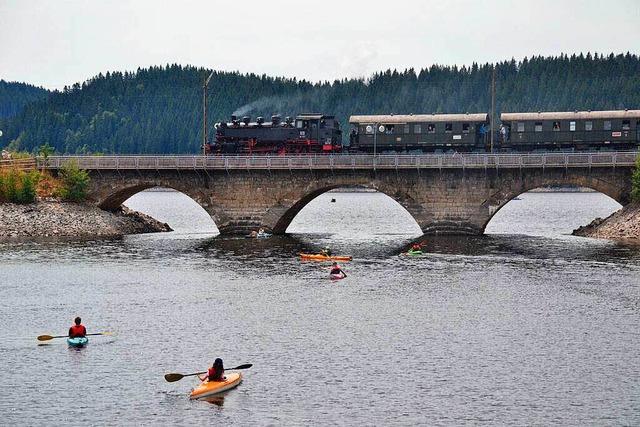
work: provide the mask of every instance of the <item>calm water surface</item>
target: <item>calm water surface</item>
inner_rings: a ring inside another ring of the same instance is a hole
[[[209,217],[187,197],[175,192],[143,192],[125,204],[167,222],[177,231],[109,240],[53,242],[0,243],[0,359],[4,368],[0,377],[0,422],[4,425],[430,425],[640,425],[640,248],[629,244],[570,236],[571,230],[620,208],[613,200],[597,193],[527,193],[502,208],[481,237],[423,237],[414,220],[392,200],[378,193],[332,193],[319,196],[298,215],[285,235],[262,240],[220,236]],[[164,381],[165,372],[190,373],[206,369],[217,356],[229,367],[252,362],[242,384],[214,404],[189,401],[188,394],[198,381],[191,376],[170,384]],[[117,331],[117,335],[92,338],[86,350],[68,349],[62,338],[38,346],[35,336],[65,334],[75,315],[81,315],[90,332]],[[336,283],[328,279],[328,263],[300,261],[298,253],[326,246],[355,258],[343,266],[349,277]],[[417,257],[399,256],[412,242],[426,239],[427,255]]]

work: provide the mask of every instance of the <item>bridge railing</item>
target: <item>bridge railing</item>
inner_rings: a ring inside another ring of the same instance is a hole
[[[36,169],[37,163],[35,158],[29,157],[31,158],[11,159],[0,159],[0,170],[5,169],[13,169],[21,171],[27,171]]]
[[[81,169],[112,169],[123,170],[130,169],[147,170],[151,169],[164,170],[174,169],[181,170],[232,170],[261,169],[406,169],[437,168],[441,169],[492,168],[553,168],[634,166],[639,152],[627,152],[500,154],[473,154],[377,155],[351,155],[347,154],[331,155],[287,155],[283,156],[247,155],[213,156],[175,156],[171,155],[157,156],[49,156],[45,163],[43,158],[38,158],[38,167],[56,169],[73,160]]]

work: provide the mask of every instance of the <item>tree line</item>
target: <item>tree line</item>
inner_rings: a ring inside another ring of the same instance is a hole
[[[18,114],[24,106],[33,102],[46,98],[50,92],[46,89],[23,83],[12,82],[8,82],[4,80],[0,80],[0,119],[12,117]]]
[[[223,72],[176,64],[139,69],[135,72],[109,72],[58,91],[46,93],[25,91],[24,102],[20,107],[10,107],[8,91],[0,92],[0,117],[0,146],[13,151],[33,152],[47,143],[60,154],[186,154],[199,152],[203,139],[203,84],[206,77],[213,75],[207,87],[208,139],[214,135],[213,122],[228,120],[231,114],[269,119],[272,115],[291,116],[305,112],[318,112],[336,116],[348,133],[348,116],[357,114],[462,113],[490,112],[492,72],[495,66],[496,84],[496,115],[503,112],[639,109],[640,105],[640,62],[636,54],[585,54],[548,57],[536,56],[519,61],[514,60],[458,67],[437,65],[422,69],[388,70],[363,78],[318,82],[235,72]]]

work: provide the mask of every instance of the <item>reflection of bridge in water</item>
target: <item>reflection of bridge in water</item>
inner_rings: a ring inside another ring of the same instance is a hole
[[[335,188],[354,186],[376,189],[394,199],[412,215],[425,234],[481,234],[492,216],[511,199],[527,191],[541,186],[570,184],[590,188],[603,193],[624,205],[628,202],[631,188],[631,176],[635,166],[636,152],[596,152],[590,153],[413,155],[227,156],[80,156],[48,158],[46,167],[54,172],[73,158],[81,168],[90,171],[91,200],[103,209],[114,210],[135,193],[156,186],[173,188],[191,197],[209,213],[222,234],[244,233],[263,227],[276,234],[283,233],[299,211],[318,195]]]

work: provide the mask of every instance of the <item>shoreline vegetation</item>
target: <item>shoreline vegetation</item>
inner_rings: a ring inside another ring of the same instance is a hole
[[[2,155],[4,159],[0,163],[0,240],[39,238],[93,238],[118,237],[128,234],[133,234],[172,231],[168,224],[160,222],[149,216],[132,210],[123,205],[115,212],[104,211],[93,204],[86,202],[89,179],[87,172],[78,168],[77,164],[70,163],[62,167],[56,178],[45,170],[40,171],[36,169],[35,158],[17,156],[15,160],[10,153],[3,151]],[[45,159],[54,150],[46,144],[39,150]]]

